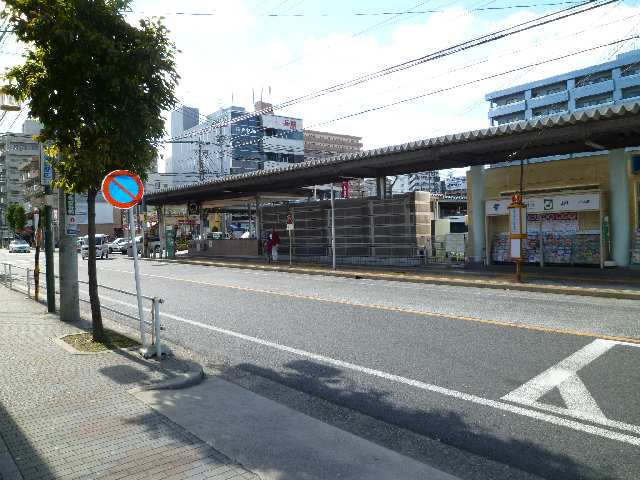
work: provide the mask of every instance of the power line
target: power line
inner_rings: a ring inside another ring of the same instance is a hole
[[[360,115],[377,111],[401,104],[411,102],[429,96],[449,91],[465,86],[473,85],[477,83],[534,67],[568,58],[576,55],[619,44],[634,39],[640,38],[636,35],[590,48],[581,50],[568,54],[527,65],[469,81],[443,88],[400,100],[342,116],[336,118],[311,125],[309,128],[311,128],[335,122]]]
[[[445,11],[441,9],[411,10],[399,11],[363,12],[355,12],[321,13],[314,14],[304,13],[292,13],[288,14],[280,13],[273,13],[255,14],[259,17],[281,18],[322,17],[337,17],[354,16],[358,17],[383,16],[419,15],[430,13],[441,13]],[[469,12],[486,11],[494,11],[527,8],[534,8],[575,4],[579,4],[584,2],[575,0],[577,1],[569,1],[546,3],[520,4],[518,5],[504,5],[492,7],[482,7],[470,9]],[[152,15],[155,16],[191,16],[198,17],[225,16],[215,12],[177,12],[165,12]],[[129,14],[148,15],[150,12],[138,11],[134,11]]]
[[[237,117],[228,121],[214,123],[200,131],[187,134],[191,135],[202,134],[219,127],[234,124],[243,120],[271,112],[276,109],[282,109],[300,103],[356,86],[366,82],[404,70],[482,45],[496,41],[509,36],[554,22],[613,3],[619,0],[591,0],[576,6],[570,7],[491,33],[431,53],[418,58],[403,62],[359,77],[297,97],[281,103],[269,109],[263,109]],[[185,138],[184,134],[174,139]]]

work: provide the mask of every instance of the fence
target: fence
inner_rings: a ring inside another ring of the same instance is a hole
[[[150,335],[154,353],[160,361],[164,349],[161,343],[161,331],[166,329],[161,323],[160,306],[165,301],[161,298],[142,295],[143,299],[150,303],[150,308],[144,309],[150,313],[151,321],[144,319],[141,325],[141,342],[145,352],[152,351],[146,347],[146,334]],[[30,268],[3,262],[0,271],[2,275],[1,279],[4,286],[12,290],[21,291],[35,300],[35,283],[34,270]],[[101,302],[101,310],[109,311],[125,318],[138,322],[140,320],[138,316],[131,315],[125,312],[106,305]],[[137,298],[136,293],[103,285],[98,285],[99,290],[104,290],[117,293],[121,295]],[[46,298],[46,289],[45,272],[41,271],[39,275],[39,288],[44,294],[37,299]],[[59,296],[59,276],[55,275],[55,280],[58,285],[55,293]],[[80,297],[80,302],[90,303],[89,299]],[[80,285],[89,285],[87,281],[79,280]],[[125,303],[113,298],[111,303]]]

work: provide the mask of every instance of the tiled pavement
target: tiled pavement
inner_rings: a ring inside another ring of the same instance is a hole
[[[162,379],[165,375],[161,370],[131,354],[113,352],[94,355],[72,355],[61,348],[54,340],[58,336],[79,331],[74,327],[63,323],[55,316],[47,314],[44,307],[0,285],[0,480],[91,479],[131,480],[144,479],[254,479],[258,478],[177,425],[128,394],[128,390],[142,383]]]

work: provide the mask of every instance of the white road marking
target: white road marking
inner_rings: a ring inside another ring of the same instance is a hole
[[[580,370],[616,346],[627,346],[640,348],[639,344],[601,339],[597,339],[500,399],[524,405],[558,414],[567,415],[606,426],[640,433],[640,427],[633,425],[608,419],[597,404],[578,375]],[[539,401],[541,397],[557,387],[567,408],[564,408],[546,404]]]
[[[550,391],[577,374],[579,370],[593,361],[617,345],[617,342],[608,340],[596,339],[581,349],[513,391],[502,397],[503,400],[512,401],[517,403],[528,404],[535,402]],[[571,393],[571,381],[570,384],[564,388],[567,393]]]
[[[617,441],[636,446],[640,446],[640,437],[613,431],[597,426],[591,425],[503,402],[489,399],[412,379],[325,356],[306,351],[237,332],[192,320],[165,312],[161,312],[161,316],[235,338],[327,364],[365,374],[416,388],[503,411],[531,418],[604,438]],[[631,431],[640,434],[640,427],[620,422],[610,422],[618,428]],[[115,300],[136,310],[138,306],[104,296],[101,296],[106,300]]]

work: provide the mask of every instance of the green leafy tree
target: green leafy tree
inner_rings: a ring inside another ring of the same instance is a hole
[[[165,132],[161,112],[175,106],[174,90],[179,78],[175,71],[174,48],[161,21],[141,20],[137,26],[130,25],[123,16],[130,0],[6,0],[2,16],[8,18],[17,36],[28,48],[24,64],[9,70],[6,74],[9,84],[4,90],[20,100],[28,100],[32,117],[37,117],[44,127],[38,139],[51,145],[48,152],[57,159],[52,162],[56,173],[55,185],[69,192],[88,192],[89,284],[94,339],[99,340],[103,334],[97,283],[95,253],[95,201],[105,175],[114,169],[129,169],[144,177],[157,156],[157,148]]]
[[[16,233],[24,228],[26,221],[26,215],[23,205],[14,203],[9,205],[7,211],[6,215],[6,219],[7,223],[12,230]]]

